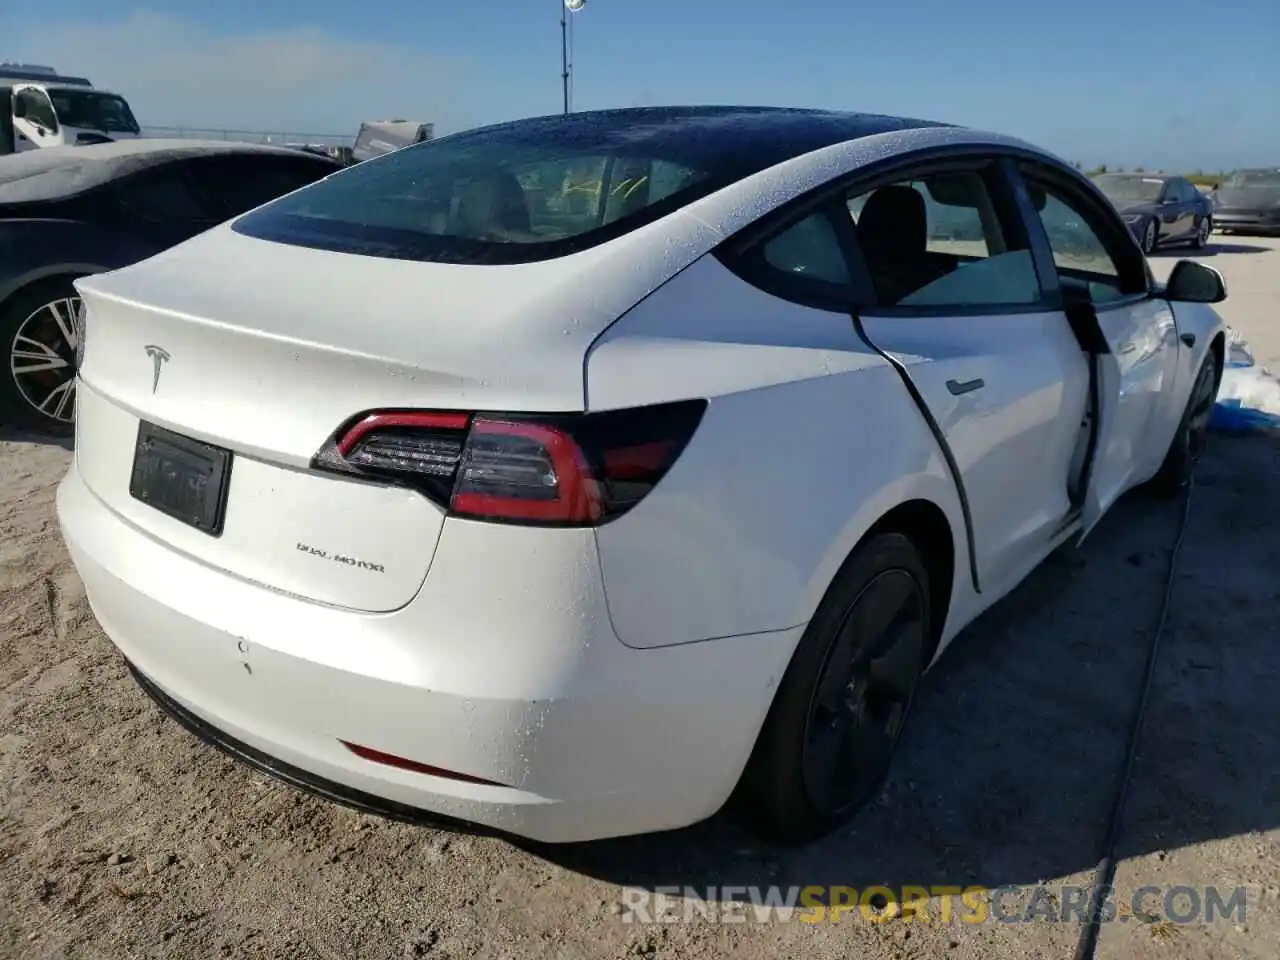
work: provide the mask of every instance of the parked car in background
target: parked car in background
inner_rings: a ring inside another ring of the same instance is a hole
[[[1215,206],[1214,218],[1217,227],[1224,232],[1280,233],[1280,168],[1262,168],[1235,170],[1219,187],[1212,196]]]
[[[1146,255],[1166,244],[1187,243],[1196,248],[1204,248],[1207,244],[1214,224],[1214,206],[1212,201],[1184,177],[1142,173],[1101,174],[1094,178],[1096,185],[1117,209]]]
[[[135,140],[88,146],[51,148],[0,158],[0,347],[4,359],[0,374],[0,421],[65,434],[72,432],[81,301],[72,284],[76,278],[133,264],[236,215],[341,169],[335,161],[293,150],[258,145],[191,141]]]
[[[682,827],[710,815],[731,797],[767,837],[809,840],[840,825],[878,791],[922,673],[951,638],[1061,545],[1084,537],[1124,492],[1147,480],[1176,491],[1203,445],[1223,359],[1222,278],[1209,266],[1185,260],[1159,285],[1116,210],[1079,171],[1023,141],[920,120],[790,109],[673,106],[521,120],[405,147],[280,199],[142,264],[76,282],[87,306],[75,458],[57,496],[61,528],[96,615],[146,691],[185,725],[246,762],[333,799],[402,817],[454,819],[551,842]]]

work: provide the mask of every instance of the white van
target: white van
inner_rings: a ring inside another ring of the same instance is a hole
[[[95,89],[87,79],[47,73],[51,68],[15,70],[0,65],[0,107],[11,120],[11,136],[0,136],[0,152],[17,152],[62,145],[80,145],[140,137],[141,130],[125,98],[110,91]]]

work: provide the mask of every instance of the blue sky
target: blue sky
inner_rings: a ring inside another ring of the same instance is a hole
[[[1240,165],[1280,165],[1280,23],[1275,0],[1222,0],[1218,4],[1177,0],[1078,0],[1050,5],[1032,0],[787,0],[773,5],[745,0],[591,0],[575,18],[575,108],[583,109],[668,102],[795,104],[902,114],[961,123],[1018,135],[1086,164],[1217,169]],[[560,111],[558,0],[482,0],[478,3],[392,0],[231,0],[135,3],[104,0],[6,0],[0,7],[0,57],[47,63],[126,94],[143,123],[353,134],[360,120],[394,116],[435,121],[442,132],[509,118]]]

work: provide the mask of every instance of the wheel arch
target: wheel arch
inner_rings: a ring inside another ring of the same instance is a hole
[[[931,633],[928,657],[931,662],[945,637],[954,631],[950,622],[961,592],[973,589],[968,577],[967,552],[963,517],[954,487],[941,477],[928,474],[915,478],[917,482],[897,496],[877,500],[874,506],[863,510],[833,547],[828,561],[822,564],[814,588],[810,590],[805,620],[809,619],[844,571],[858,549],[876,535],[891,532],[899,533],[909,538],[919,551],[930,578]]]
[[[59,263],[45,266],[28,271],[18,277],[8,279],[0,284],[0,310],[2,310],[16,298],[41,285],[65,279],[74,280],[87,275],[104,272],[110,268],[88,263]]]
[[[917,498],[901,503],[892,509],[873,525],[859,543],[883,533],[895,532],[906,536],[918,550],[929,576],[929,593],[931,624],[927,661],[931,662],[939,647],[950,609],[956,575],[957,559],[956,536],[944,510],[931,500]]]
[[[1215,361],[1217,383],[1220,383],[1225,366],[1225,332],[1219,329],[1210,341],[1210,352]]]

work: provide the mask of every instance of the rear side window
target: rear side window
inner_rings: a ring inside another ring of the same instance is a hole
[[[565,255],[622,234],[670,212],[725,182],[725,173],[698,162],[698,156],[676,155],[678,143],[648,143],[643,136],[601,135],[578,140],[523,132],[517,126],[470,133],[412,146],[356,166],[237,220],[233,228],[250,236],[292,244],[403,259],[473,263],[518,263]]]
[[[239,215],[336,172],[337,167],[322,162],[269,155],[204,158],[193,162],[189,168],[193,178],[226,217]]]
[[[187,223],[216,219],[217,211],[210,208],[192,188],[175,165],[167,165],[120,180],[114,189],[117,200],[125,210],[142,220],[159,222],[176,221]]]
[[[821,213],[815,213],[801,220],[764,243],[761,251],[764,262],[770,267],[790,276],[846,286],[851,282],[845,257],[834,229],[829,219]]]

